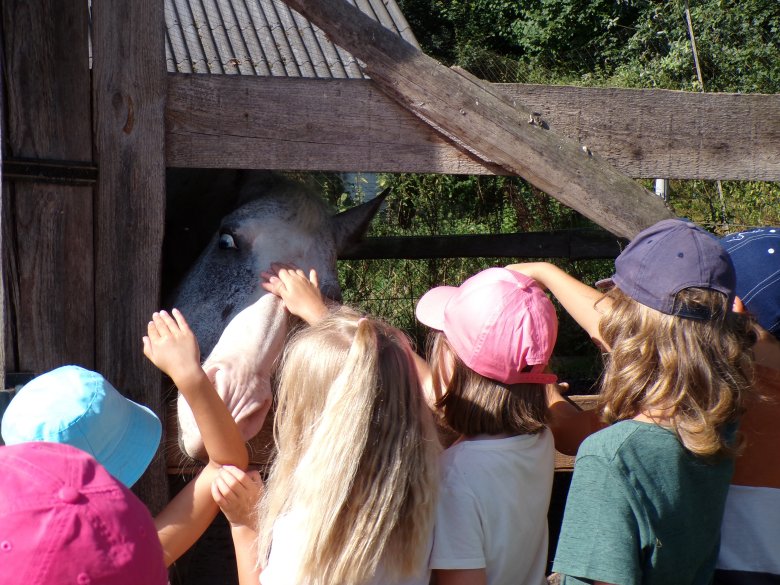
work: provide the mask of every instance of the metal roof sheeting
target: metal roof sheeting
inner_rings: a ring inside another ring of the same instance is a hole
[[[332,43],[323,32],[280,0],[165,0],[166,42],[167,68],[169,72],[254,75],[326,78],[365,78],[355,57]],[[395,0],[348,0],[364,12],[414,45],[419,46]]]

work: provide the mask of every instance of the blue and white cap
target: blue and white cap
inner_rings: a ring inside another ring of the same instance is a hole
[[[780,339],[780,227],[762,227],[731,234],[723,237],[720,242],[728,252],[735,267],[737,277],[736,292],[749,312],[753,315],[762,327]]]

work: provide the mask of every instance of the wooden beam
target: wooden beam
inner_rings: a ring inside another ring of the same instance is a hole
[[[591,259],[609,259],[617,257],[626,242],[609,233],[590,230],[564,230],[556,232],[538,232],[486,235],[379,237],[368,238],[339,255],[339,259],[410,259],[484,257],[524,258],[566,258],[574,260]]]
[[[555,132],[559,132],[605,158],[620,171],[634,178],[780,181],[780,94],[756,94],[700,93],[651,89],[584,88],[513,84],[498,84],[493,87],[511,99],[527,105]]]
[[[508,174],[503,168],[487,165],[460,149],[365,80],[333,80],[245,76],[169,74],[166,116],[167,166],[198,168],[260,168],[272,170],[395,172],[462,174]],[[526,105],[549,129],[585,146],[632,178],[652,178],[780,181],[780,95],[710,94],[661,90],[614,89],[512,84],[494,85],[496,90]]]
[[[511,173],[520,175],[534,185],[618,235],[629,237],[661,219],[673,216],[661,200],[632,180],[619,173],[605,161],[573,142],[558,136],[534,123],[530,110],[518,115],[523,109],[519,104],[515,106],[488,86],[441,65],[364,14],[345,0],[322,0],[315,2],[300,0],[284,1],[322,29],[341,46],[366,63],[366,72],[383,91],[444,135],[467,148],[485,162],[499,165]]]
[[[2,209],[4,336],[5,370],[40,373],[64,364],[78,364],[89,368],[94,367],[94,312],[92,187],[86,186],[66,186],[9,180],[7,171],[3,178]],[[58,0],[25,1],[10,0],[2,3],[2,37],[4,57],[4,93],[6,118],[3,126],[4,156],[28,159],[57,159],[92,163],[89,60],[88,49],[88,7],[86,3],[63,3]]]
[[[371,81],[234,76],[169,74],[166,116],[167,166],[199,168],[260,168],[272,170],[399,172],[462,174],[508,174],[502,167],[486,165],[445,138],[376,88]],[[508,97],[525,104],[545,126],[602,156],[624,174],[638,178],[780,181],[780,95],[710,94],[661,90],[614,89],[512,84],[493,86]]]
[[[96,196],[96,366],[121,392],[151,408],[162,418],[163,410],[160,373],[143,356],[140,341],[152,312],[159,308],[161,256],[165,207],[164,117],[166,87],[163,3],[157,0],[139,0],[131,2],[92,2],[92,23],[95,153],[99,173]],[[168,501],[168,493],[164,462],[157,456],[135,489],[155,514]]]

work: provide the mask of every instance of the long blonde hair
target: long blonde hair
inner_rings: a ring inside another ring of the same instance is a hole
[[[632,418],[641,413],[654,410],[662,411],[687,449],[699,456],[734,455],[739,447],[731,428],[742,412],[745,400],[751,389],[752,367],[752,354],[750,350],[756,339],[750,319],[729,310],[727,296],[715,291],[693,288],[683,290],[678,295],[677,302],[710,317],[706,319],[694,319],[664,314],[635,301],[616,287],[607,294],[611,304],[599,324],[600,336],[612,349],[607,359],[600,396],[603,418],[609,423]]]
[[[270,551],[273,525],[282,515],[292,512],[303,513],[306,529],[296,544],[302,559],[296,582],[348,585],[364,583],[380,570],[386,578],[396,580],[413,575],[425,563],[433,522],[438,479],[437,458],[439,447],[431,413],[426,405],[407,339],[401,332],[374,318],[365,318],[345,307],[314,325],[300,330],[287,345],[282,361],[278,387],[275,431],[278,453],[269,476],[266,493],[259,506],[259,559],[266,559]]]

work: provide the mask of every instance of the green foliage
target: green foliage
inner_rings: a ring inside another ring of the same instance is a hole
[[[780,90],[780,3],[766,0],[704,0],[700,2],[690,2],[690,15],[704,87],[699,82],[694,63],[692,46],[685,11],[685,1],[673,0],[654,4],[635,21],[635,31],[621,52],[622,63],[617,67],[612,83],[618,86],[657,87],[676,89],[759,93],[774,93]]]
[[[703,80],[699,79],[683,0],[402,0],[401,7],[425,52],[448,65],[458,65],[487,81],[676,89],[691,91],[749,92],[780,93],[780,2],[776,0],[689,0],[691,23]],[[380,178],[381,185],[393,187],[393,193],[370,235],[433,235],[524,232],[592,226],[586,219],[516,177],[483,177],[404,174]],[[414,304],[430,288],[444,283],[455,285],[485,267],[511,263],[510,258],[482,258],[340,262],[340,270],[346,300],[385,318],[408,332],[422,349],[426,332],[414,319]],[[718,234],[758,225],[780,225],[780,184],[753,182],[671,181],[669,204],[677,215],[688,217]],[[592,343],[561,309],[561,324],[556,352],[559,372],[568,378],[597,378],[601,359]],[[587,284],[609,275],[613,269],[612,261],[560,261],[555,263]],[[331,200],[342,209],[354,203],[337,186],[329,191]],[[643,182],[652,190],[652,180]]]
[[[685,0],[539,0],[524,2],[504,0],[401,0],[401,6],[425,51],[448,65],[457,64],[490,81],[565,83],[627,87],[652,87],[700,91],[685,11]],[[705,89],[711,91],[776,93],[780,87],[780,3],[775,0],[690,0],[690,13]]]

